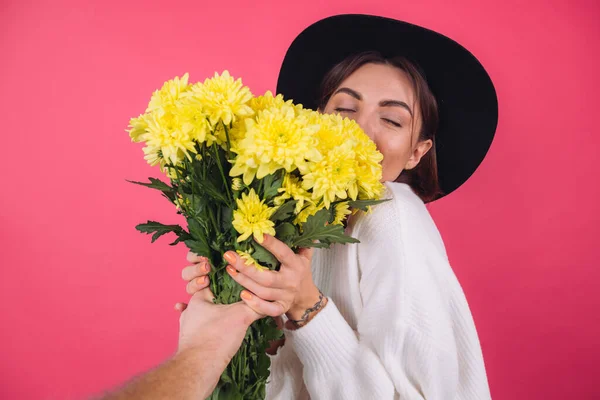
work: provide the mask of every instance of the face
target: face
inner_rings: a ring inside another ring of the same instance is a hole
[[[422,141],[418,140],[421,125],[420,118],[420,111],[415,103],[415,98],[409,78],[404,71],[388,65],[366,64],[357,70],[341,83],[329,100],[323,112],[328,113],[338,113],[344,116],[355,120],[375,143],[378,149],[383,155],[382,167],[383,171],[383,181],[394,181],[404,169],[413,169],[432,146],[432,140]]]

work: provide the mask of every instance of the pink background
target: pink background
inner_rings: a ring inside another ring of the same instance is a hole
[[[0,399],[76,399],[103,391],[160,362],[175,351],[179,318],[172,305],[187,298],[179,272],[185,264],[185,247],[169,247],[165,239],[154,245],[133,227],[149,218],[169,223],[180,222],[171,207],[156,193],[124,182],[160,174],[144,163],[140,146],[132,144],[124,130],[129,118],[143,111],[152,91],[165,80],[188,71],[194,81],[226,68],[258,93],[274,88],[280,64],[288,45],[303,28],[322,17],[347,12],[379,14],[412,22],[445,33],[471,50],[486,66],[499,91],[500,119],[496,139],[480,170],[460,190],[430,207],[444,237],[454,269],[468,297],[480,336],[494,399],[584,399],[594,397],[600,352],[599,281],[600,204],[598,150],[600,5],[595,1],[529,1],[429,0],[404,2],[335,0],[294,2],[204,1],[177,2],[119,1],[82,5],[80,1],[2,1],[0,5],[0,120],[2,156],[0,203]]]

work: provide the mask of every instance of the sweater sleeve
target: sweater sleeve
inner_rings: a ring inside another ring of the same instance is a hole
[[[289,344],[284,344],[277,352],[275,356],[270,356],[271,362],[270,375],[266,389],[266,399],[284,399],[297,400],[307,399],[308,395],[303,381],[302,374],[303,367],[300,361]]]
[[[437,289],[433,281],[429,287],[423,282],[408,282],[407,267],[418,271],[427,270],[427,265],[419,265],[419,257],[407,257],[401,229],[393,224],[381,229],[381,223],[389,222],[389,214],[382,210],[372,220],[371,232],[366,232],[361,238],[359,257],[369,261],[367,266],[361,267],[360,292],[364,308],[358,317],[356,332],[352,330],[331,299],[325,308],[306,326],[294,331],[286,331],[287,340],[293,347],[304,367],[303,378],[312,399],[429,399],[453,399],[456,395],[458,384],[458,362],[456,346],[447,318],[439,318],[442,298],[435,293]],[[426,292],[424,297],[413,298],[407,287],[414,284],[420,287],[417,291]],[[442,336],[430,337],[429,332],[442,332]]]

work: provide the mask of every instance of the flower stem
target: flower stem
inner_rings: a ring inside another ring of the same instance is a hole
[[[231,158],[231,153],[230,155],[231,150],[231,146],[229,134],[229,131],[226,125],[223,122],[223,125],[226,137],[227,145],[227,155],[228,159]]]
[[[230,185],[227,179],[226,178],[221,160],[219,153],[219,149],[216,144],[216,141],[212,146],[217,160],[217,164],[226,189],[227,195],[228,198],[230,203],[230,207],[232,206],[233,198],[233,197],[230,190]]]

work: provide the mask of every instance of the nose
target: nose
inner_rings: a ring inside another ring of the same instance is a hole
[[[366,112],[359,112],[358,115],[355,115],[355,120],[357,123],[369,137],[371,140],[376,141],[376,122],[372,115]]]

